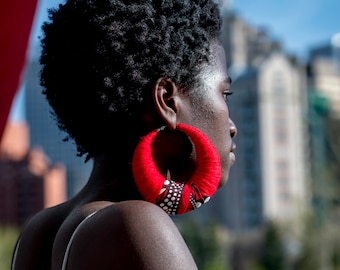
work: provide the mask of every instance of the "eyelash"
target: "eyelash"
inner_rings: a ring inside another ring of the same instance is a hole
[[[230,91],[226,91],[224,92],[223,93],[224,99],[227,103],[228,101],[228,96],[232,95],[234,93]]]

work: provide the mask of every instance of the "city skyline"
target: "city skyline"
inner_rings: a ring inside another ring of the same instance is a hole
[[[274,38],[279,40],[288,53],[295,55],[302,60],[306,60],[309,50],[315,47],[331,42],[333,35],[340,32],[340,19],[338,15],[340,8],[340,1],[334,0],[312,0],[314,1],[302,0],[297,1],[291,0],[282,1],[260,0],[233,0],[232,9],[242,18],[250,24],[256,27],[263,27],[268,30]]]

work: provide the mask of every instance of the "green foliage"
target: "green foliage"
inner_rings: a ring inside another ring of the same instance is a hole
[[[333,221],[325,219],[325,222],[321,223],[319,221],[318,213],[315,212],[305,220],[305,227],[304,234],[301,240],[302,247],[300,253],[295,262],[293,270],[314,270],[325,269],[340,270],[340,227],[333,219]]]
[[[254,260],[252,260],[248,261],[245,265],[246,266],[245,269],[250,270],[266,270],[263,265],[262,265],[258,262]]]
[[[0,227],[0,270],[6,270],[10,269],[13,251],[14,251],[15,244],[19,235],[19,229],[15,227],[11,227],[8,226],[4,227]]]
[[[263,256],[262,260],[264,269],[269,270],[282,270],[286,269],[285,260],[286,262],[286,257],[283,244],[282,237],[278,228],[273,222],[268,222],[264,235],[264,245]]]
[[[197,221],[192,220],[188,220],[181,223],[179,227],[182,234],[196,262],[198,269],[203,270],[225,270],[229,269],[228,264],[227,253],[223,239],[223,232],[219,230],[218,223],[212,222],[204,226]]]
[[[294,270],[318,270],[320,265],[319,260],[320,257],[318,251],[319,246],[320,242],[320,233],[318,229],[319,219],[317,216],[317,213],[315,213],[305,217],[304,226],[304,232],[302,236],[301,243],[301,249],[300,253],[295,262],[294,266]]]
[[[340,270],[340,243],[336,243],[334,247],[334,253],[332,255],[332,265],[334,266],[334,270]]]
[[[317,246],[313,244],[310,244],[315,241],[308,241],[308,243],[304,243],[304,246],[302,251],[299,257],[296,261],[295,263],[294,270],[319,270],[319,264],[320,266],[319,259],[319,255],[317,252]]]

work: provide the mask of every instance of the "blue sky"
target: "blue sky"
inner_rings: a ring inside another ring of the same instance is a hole
[[[335,33],[340,32],[340,0],[233,0],[229,0],[232,9],[242,18],[251,25],[261,27],[265,27],[273,37],[279,40],[287,51],[303,59],[307,56],[308,50],[312,47],[329,42],[331,38]],[[63,0],[40,0],[36,14],[35,24],[32,30],[32,43],[36,44],[39,33],[41,23],[48,18],[46,12],[47,8],[54,7]],[[32,53],[36,53],[37,49],[31,49]]]

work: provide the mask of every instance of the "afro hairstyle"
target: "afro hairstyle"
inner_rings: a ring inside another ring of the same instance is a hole
[[[105,151],[119,151],[122,141],[135,144],[134,120],[141,104],[150,102],[152,85],[161,77],[169,78],[188,92],[199,74],[201,64],[209,61],[209,48],[212,40],[219,40],[221,24],[221,20],[217,4],[212,0],[68,0],[56,8],[49,10],[49,19],[43,25],[43,35],[41,39],[42,53],[40,59],[41,68],[40,81],[43,91],[51,107],[59,128],[68,134],[66,139],[73,139],[76,143],[78,156],[86,155],[87,160]]]

